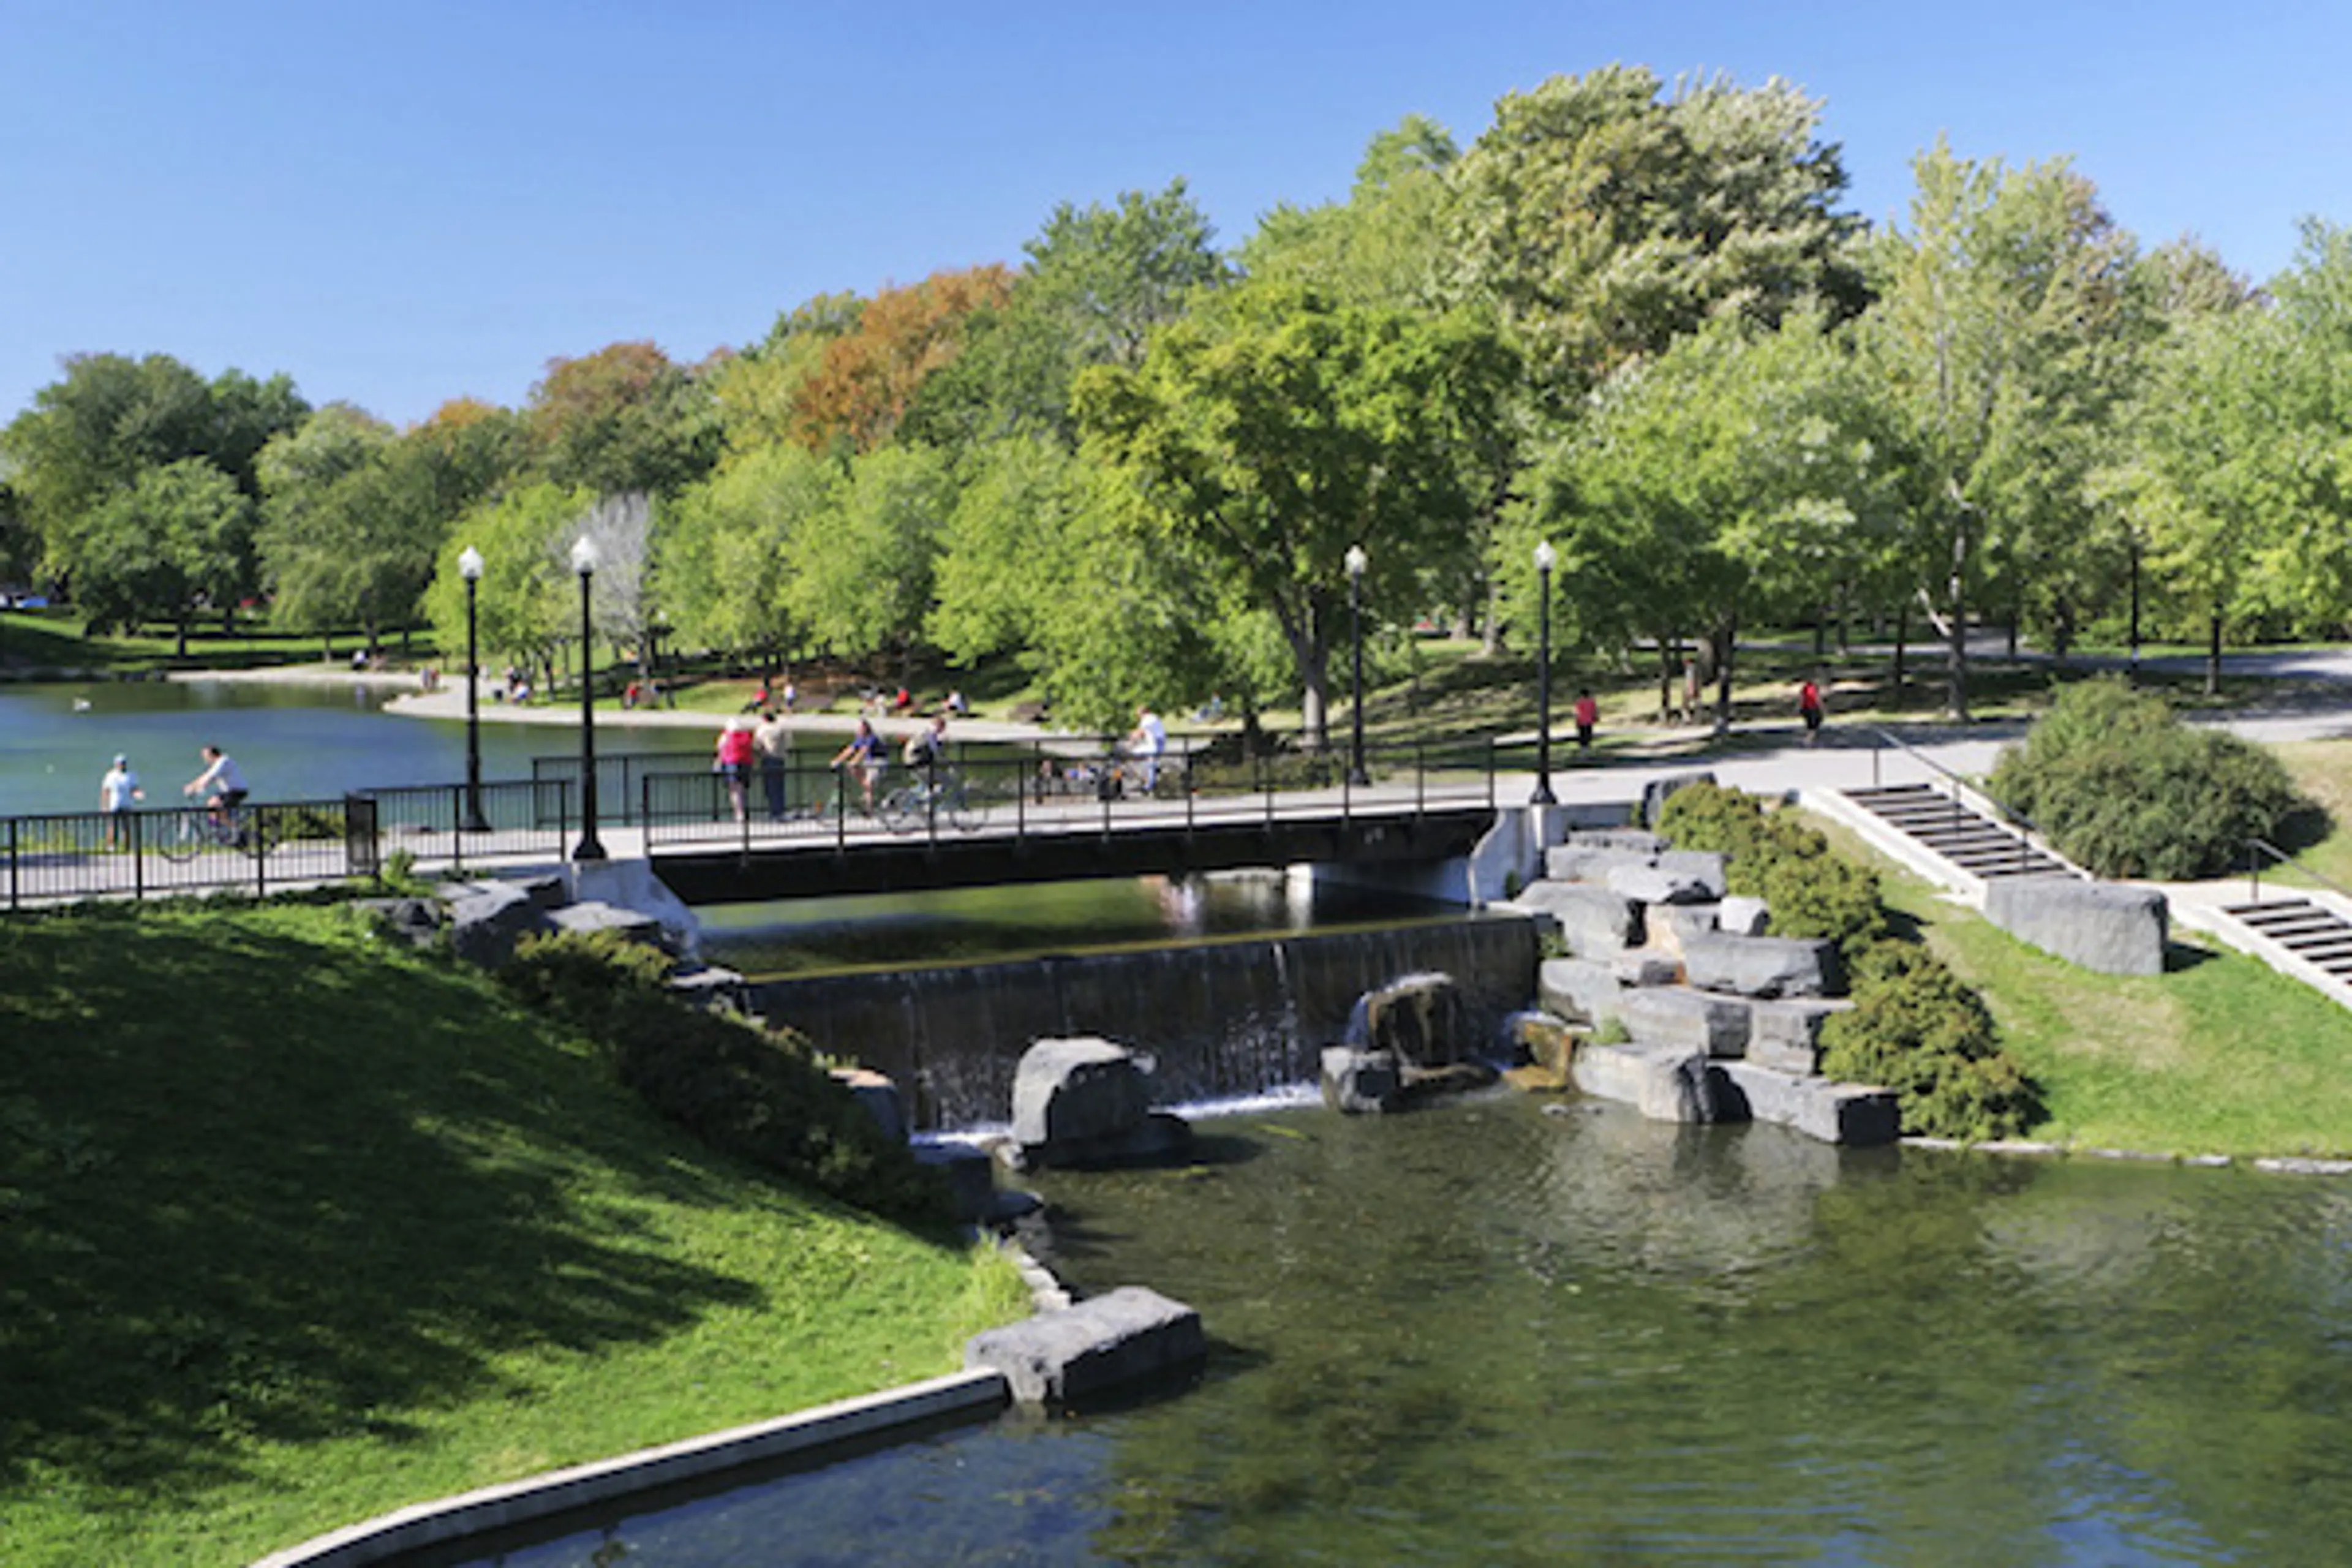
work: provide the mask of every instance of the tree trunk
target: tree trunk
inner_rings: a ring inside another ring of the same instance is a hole
[[[1813,650],[1816,665],[1826,662],[1827,647],[1828,617],[1825,612],[1817,612],[1813,628]]]
[[[1950,605],[1950,619],[1948,630],[1948,714],[1955,722],[1968,722],[1967,610],[1966,578],[1969,547],[1968,521],[1964,512],[1955,528],[1948,592]]]
[[[1908,599],[1898,605],[1895,626],[1892,685],[1893,689],[1892,706],[1899,708],[1903,703],[1906,677]]]
[[[2220,695],[2223,622],[2222,614],[2218,609],[2209,616],[2209,641],[2204,693],[2210,697]]]
[[[184,659],[187,656],[192,616],[184,611],[175,623],[175,658]]]
[[[1717,689],[1717,709],[1714,730],[1717,736],[1727,735],[1731,729],[1734,658],[1736,645],[1736,622],[1727,618],[1713,635],[1709,642]]]
[[[1659,712],[1661,722],[1670,721],[1674,713],[1674,693],[1675,679],[1679,672],[1676,652],[1679,647],[1679,640],[1660,637],[1657,644],[1659,656],[1660,706]]]
[[[2129,578],[2129,619],[2128,640],[2130,673],[2136,678],[2138,666],[2141,637],[2141,546],[2136,532],[2128,538]]]

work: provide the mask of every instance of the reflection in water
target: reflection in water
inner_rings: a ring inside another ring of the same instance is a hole
[[[1777,1128],[1677,1129],[1570,1100],[1558,1117],[1509,1095],[1406,1117],[1348,1121],[1307,1110],[1228,1121],[1214,1130],[1229,1159],[1182,1171],[1044,1175],[1056,1264],[1081,1287],[1145,1282],[1202,1310],[1213,1361],[1198,1388],[1141,1407],[983,1428],[584,1532],[501,1559],[515,1568],[587,1563],[601,1541],[642,1564],[1035,1563],[2339,1563],[2352,1527],[2352,1339],[2346,1335],[2347,1201],[2337,1188],[2234,1173],[1823,1149]]]

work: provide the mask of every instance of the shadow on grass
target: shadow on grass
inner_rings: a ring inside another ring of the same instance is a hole
[[[580,1351],[666,1335],[717,1306],[749,1304],[752,1287],[660,1256],[606,1205],[642,1192],[691,1204],[724,1201],[711,1176],[600,1073],[461,974],[383,963],[354,946],[309,942],[257,913],[210,923],[83,917],[0,925],[0,1483],[22,1485],[35,1466],[79,1483],[169,1494],[232,1479],[238,1439],[304,1442],[362,1434],[398,1442],[415,1413],[502,1392],[491,1358],[516,1346],[552,1343]]]

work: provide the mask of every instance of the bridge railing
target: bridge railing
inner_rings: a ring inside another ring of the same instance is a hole
[[[867,773],[806,763],[750,773],[740,782],[712,771],[642,771],[633,814],[645,828],[647,849],[734,847],[745,852],[824,841],[842,847],[894,837],[1032,836],[1141,828],[1189,828],[1302,816],[1407,815],[1435,806],[1495,805],[1496,756],[1486,743],[1369,745],[1360,778],[1347,749],[1244,755],[1171,750],[1155,761],[1066,742],[1054,748],[1013,754],[954,754],[936,767],[910,767],[896,758]]]
[[[475,820],[473,793],[463,784],[379,788],[364,793],[373,808],[373,839],[380,854],[406,850],[421,868],[462,872],[468,862],[524,856],[562,858],[576,821],[574,779],[557,777],[483,783],[478,791],[479,820]],[[368,874],[374,866],[355,868],[353,874]]]
[[[261,896],[288,887],[345,879],[373,852],[365,806],[346,799],[244,805],[224,826],[199,806],[114,813],[95,812],[28,816],[0,819],[0,893],[9,910],[99,898],[146,899],[236,890]]]

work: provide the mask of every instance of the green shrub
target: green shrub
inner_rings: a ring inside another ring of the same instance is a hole
[[[2248,838],[2274,837],[2284,818],[2303,805],[2280,762],[2270,753],[2221,731],[2183,725],[2160,696],[2137,691],[2119,677],[2100,677],[2067,688],[2019,746],[2006,750],[1990,782],[1993,794],[2033,822],[2063,854],[2098,875],[2171,880],[2221,876],[2240,861]]]
[[[1782,812],[1766,812],[1755,797],[1737,790],[1703,784],[1686,786],[1669,796],[1661,814],[1660,831],[1678,847],[1723,853],[1727,859],[1727,886],[1731,892],[1762,898],[1770,908],[1773,934],[1834,941],[1849,962],[1886,933],[1875,873],[1832,853],[1824,837]]]
[[[1866,950],[1854,964],[1852,1009],[1830,1019],[1823,1028],[1822,1070],[1832,1079],[1883,1086],[1896,1092],[1906,1132],[1974,1141],[2015,1136],[2042,1114],[2037,1088],[2000,1047],[1995,1026],[1979,996],[1933,954],[1916,943],[1887,939]]]
[[[805,1037],[682,1004],[661,987],[669,961],[656,951],[608,932],[526,938],[499,978],[525,1005],[576,1027],[605,1047],[619,1079],[656,1111],[711,1146],[859,1207],[917,1223],[947,1218],[947,1195],[942,1179],[885,1133],[872,1117],[826,1070]]]

